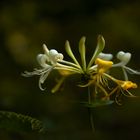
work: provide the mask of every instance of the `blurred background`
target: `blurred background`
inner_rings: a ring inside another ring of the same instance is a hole
[[[100,140],[134,139],[138,138],[140,130],[140,99],[136,98],[126,99],[121,107],[114,104],[108,106],[98,107],[93,109],[93,113],[95,126],[95,132],[93,137],[90,125],[88,111],[86,107],[81,106],[75,102],[87,100],[87,89],[77,87],[76,78],[72,77],[66,80],[63,90],[54,94],[51,93],[51,89],[55,84],[58,77],[59,80],[59,75],[56,73],[50,74],[45,83],[46,91],[41,91],[38,86],[38,77],[27,78],[20,76],[25,70],[32,71],[34,67],[38,67],[36,56],[39,53],[43,53],[42,44],[45,43],[50,49],[53,48],[64,54],[65,59],[70,59],[66,56],[64,45],[66,40],[69,40],[72,48],[76,55],[78,51],[78,42],[82,36],[86,36],[86,42],[88,57],[90,58],[96,46],[98,33],[104,36],[106,43],[106,47],[104,52],[116,54],[119,50],[127,51],[132,53],[132,59],[129,66],[140,71],[140,65],[139,61],[140,57],[140,4],[139,0],[89,0],[39,0],[28,0],[20,1],[16,0],[12,1],[8,0],[4,0],[0,2],[0,82],[0,110],[14,111],[15,112],[31,116],[40,120],[46,125],[48,131],[45,135],[33,133],[22,134],[15,132],[11,132],[1,129],[0,130],[0,138],[3,140],[26,140],[30,139],[37,140],[89,140],[93,139]],[[139,76],[131,75],[129,78],[139,84],[140,80]],[[133,93],[139,96],[140,87],[133,91]]]

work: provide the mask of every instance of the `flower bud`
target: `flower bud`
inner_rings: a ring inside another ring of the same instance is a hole
[[[110,60],[114,57],[113,56],[112,54],[106,54],[101,52],[98,56],[98,58],[109,61]]]
[[[130,60],[131,58],[131,53],[128,52],[126,53],[122,51],[121,51],[117,53],[117,58],[127,64]]]
[[[63,60],[64,57],[62,53],[58,53],[55,58],[56,62],[58,60]]]

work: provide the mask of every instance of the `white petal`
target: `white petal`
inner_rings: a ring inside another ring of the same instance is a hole
[[[113,67],[122,67],[126,65],[127,65],[131,58],[131,53],[128,52],[126,53],[122,51],[121,51],[117,53],[117,58],[121,61],[118,63],[113,65]]]
[[[42,75],[40,74],[44,71],[41,69],[33,69],[35,70],[31,72],[25,71],[26,72],[22,73],[22,76],[27,77],[31,77],[35,75]]]
[[[49,57],[53,57],[57,55],[58,53],[55,49],[51,49],[49,52]]]
[[[54,68],[52,67],[45,72],[45,73],[40,76],[39,83],[39,87],[41,90],[45,90],[42,88],[42,85],[52,70]]]
[[[48,60],[47,56],[44,54],[40,54],[38,55],[37,56],[37,60],[40,65],[45,68],[47,68],[48,67],[49,69],[49,65],[47,64]]]
[[[51,49],[49,52],[49,57],[50,61],[52,64],[52,65],[56,63],[57,62],[56,57],[59,53],[54,49]]]
[[[130,60],[131,58],[131,53],[128,52],[126,53],[122,51],[121,51],[117,53],[117,58],[121,61],[122,61],[125,66]]]
[[[98,58],[109,61],[110,60],[114,57],[113,56],[112,54],[108,54],[104,53],[101,52],[98,56]]]
[[[120,51],[118,52],[116,57],[120,60],[122,60],[123,57],[125,53],[126,52]]]
[[[131,53],[125,53],[122,60],[123,61],[127,63],[130,61],[131,57]]]
[[[43,48],[46,55],[48,56],[49,52],[49,50],[45,44],[43,44]]]
[[[58,60],[63,60],[64,57],[62,53],[58,53],[55,58],[58,62]]]

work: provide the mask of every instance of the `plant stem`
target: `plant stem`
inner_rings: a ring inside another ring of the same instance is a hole
[[[95,133],[95,129],[93,117],[92,108],[88,107],[90,108],[88,108],[89,114],[90,119],[89,117],[90,121],[92,131],[93,135]],[[90,105],[92,100],[90,99],[92,99],[90,89],[89,85],[88,88],[88,102]]]

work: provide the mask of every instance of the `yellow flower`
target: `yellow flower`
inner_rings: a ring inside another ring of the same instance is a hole
[[[103,74],[104,73],[112,67],[113,63],[112,61],[108,61],[98,58],[95,60],[95,64],[97,64],[97,71],[99,74]]]
[[[110,96],[108,96],[109,94],[106,89],[110,88],[108,86],[108,80],[109,78],[105,75],[108,75],[106,72],[112,67],[113,63],[112,61],[105,60],[98,58],[96,58],[95,63],[96,67],[96,71],[94,71],[90,77],[90,79],[88,83],[84,85],[81,86],[80,84],[81,87],[85,87],[89,86],[93,84],[95,87],[95,93],[97,94],[101,91],[104,95],[104,96],[108,98]]]
[[[123,95],[129,97],[136,97],[136,96],[132,94],[129,90],[129,89],[133,88],[137,88],[137,84],[132,82],[133,81],[124,81],[118,80],[118,88],[117,86],[114,90],[115,93],[116,91],[116,95],[115,100],[118,105],[122,105],[121,104],[120,100],[121,102],[121,96]]]
[[[122,89],[127,90],[131,88],[137,88],[137,84],[130,81],[119,81],[120,85]]]
[[[117,94],[115,96],[115,100],[117,104],[121,105],[120,100],[121,96],[123,95],[129,97],[137,97],[133,95],[129,90],[129,89],[133,88],[137,88],[137,84],[132,82],[133,81],[125,81],[114,79],[113,81],[118,85],[108,94],[109,95],[103,98],[109,97],[113,94]]]

